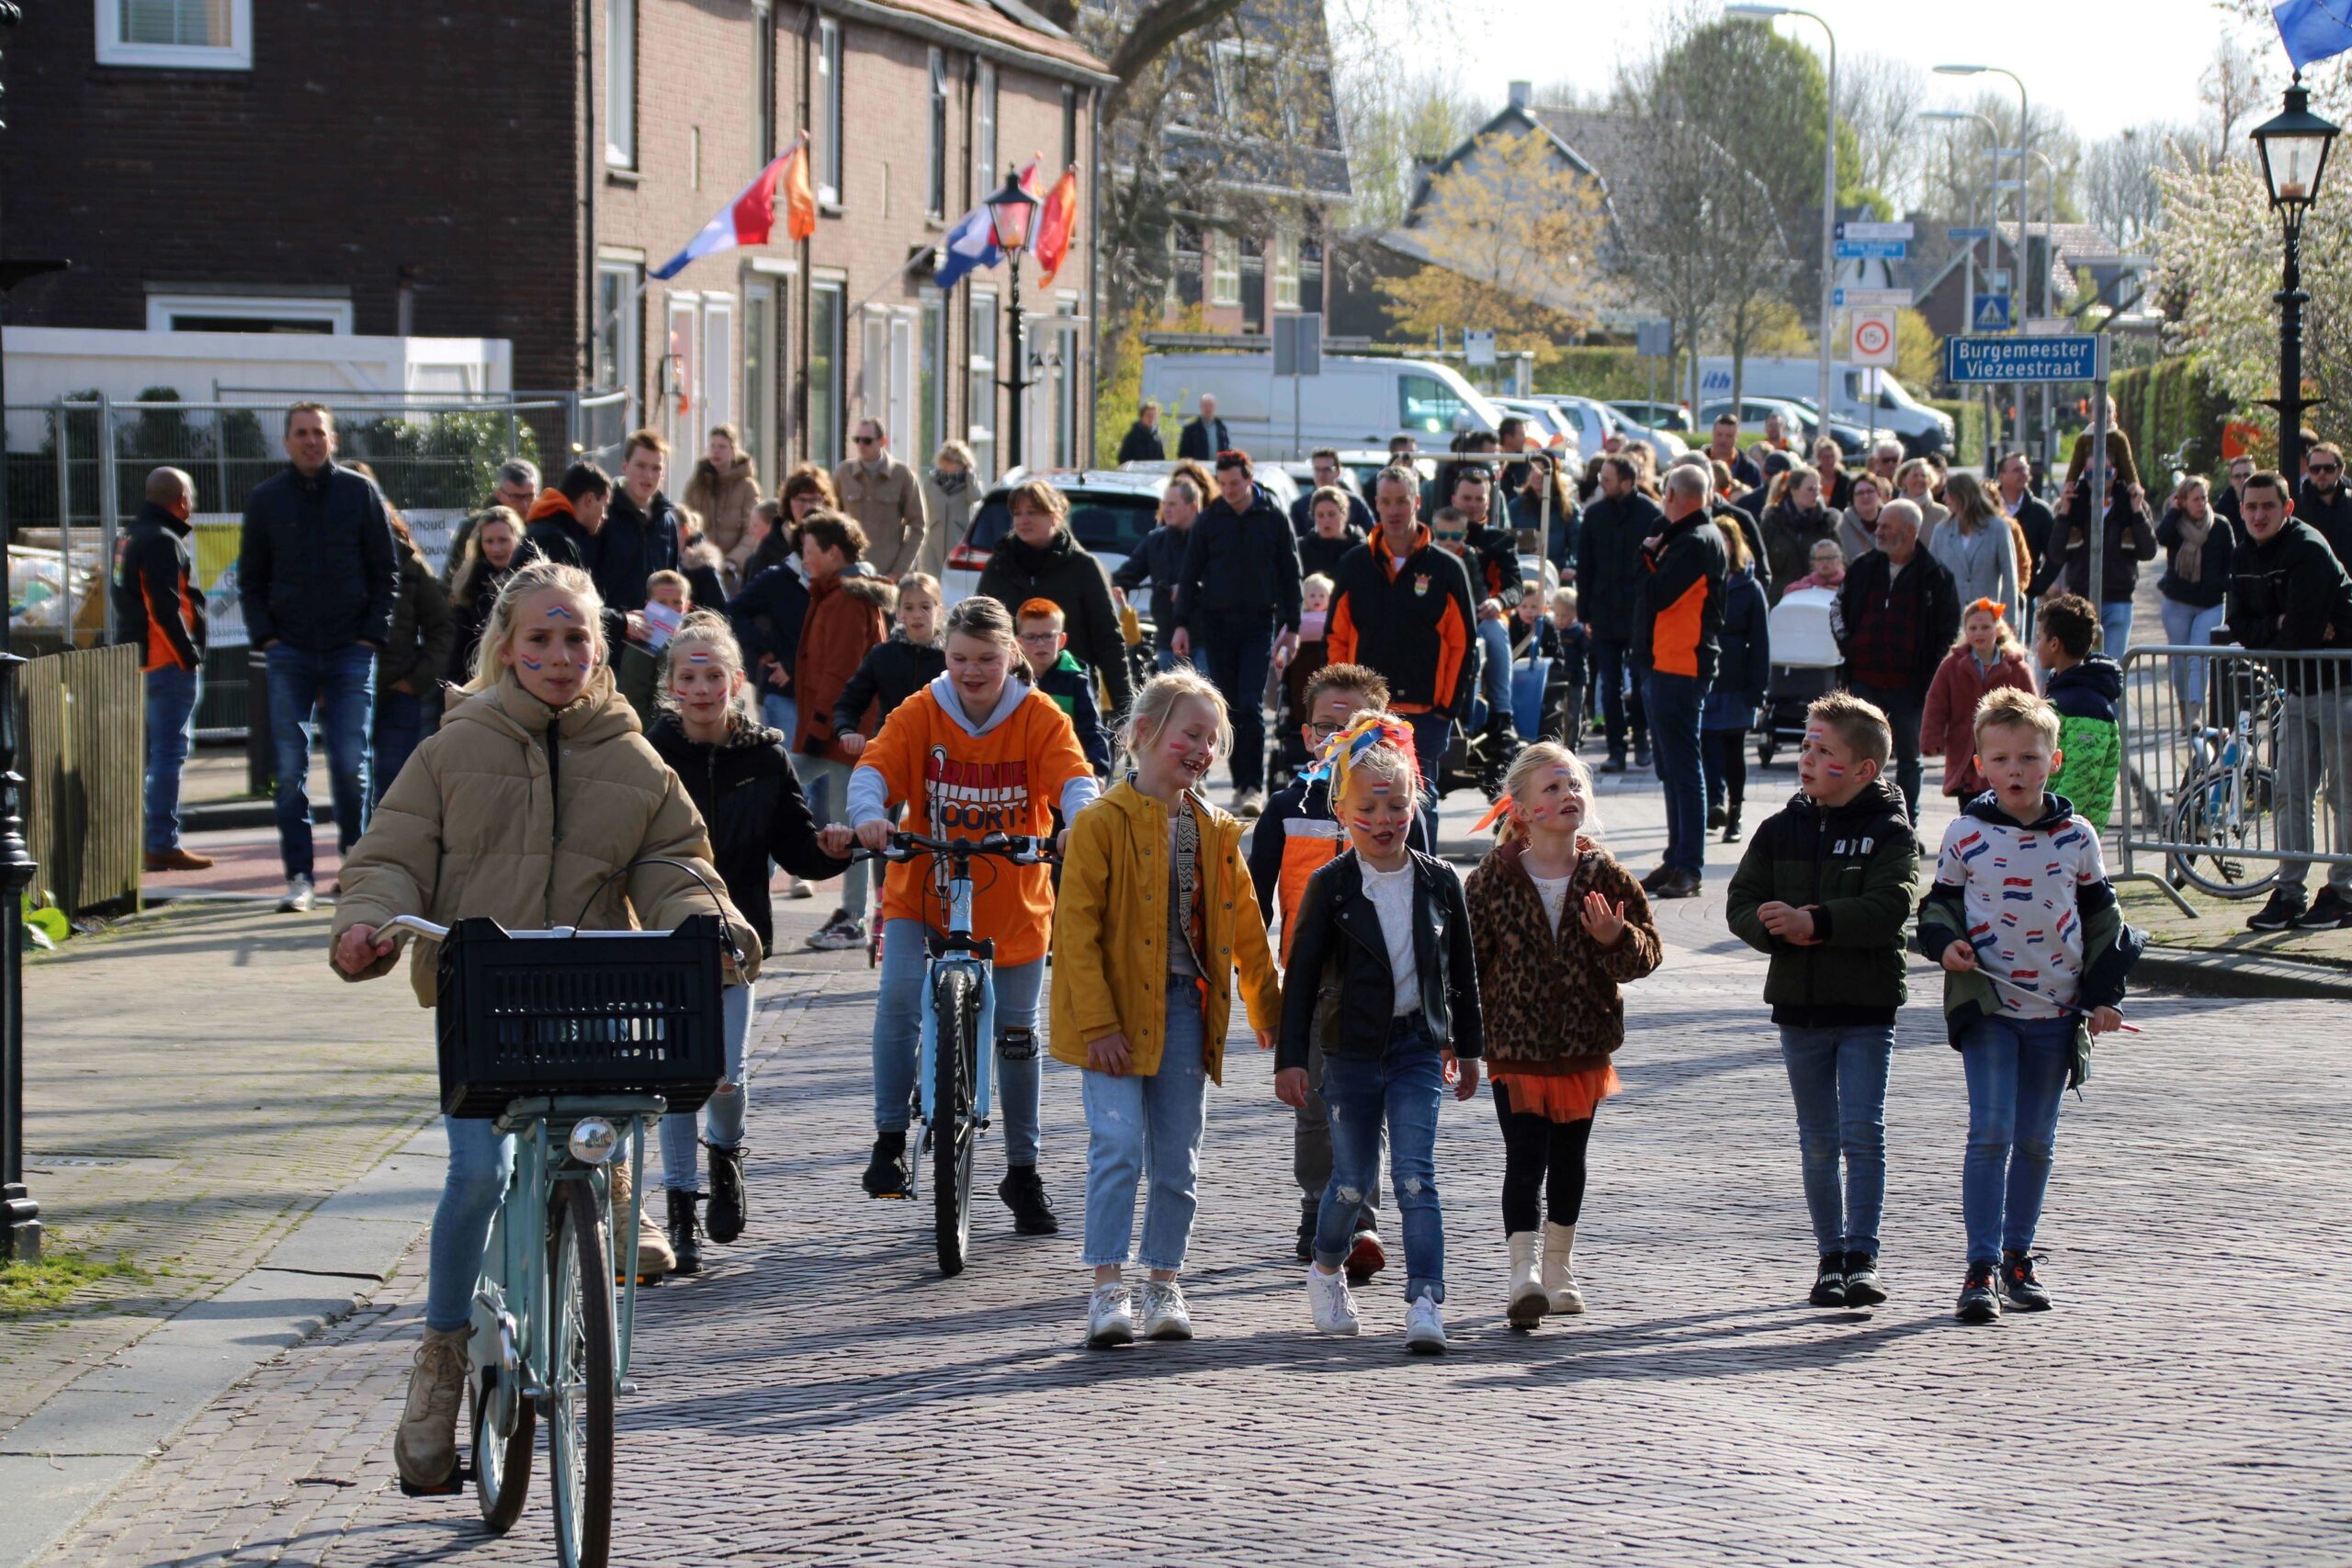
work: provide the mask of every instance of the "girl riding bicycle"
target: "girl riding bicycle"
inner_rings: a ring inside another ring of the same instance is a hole
[[[522,570],[502,589],[487,621],[471,678],[438,731],[420,744],[344,863],[330,956],[346,979],[376,978],[393,967],[396,947],[376,932],[399,915],[421,916],[444,926],[481,916],[512,930],[668,928],[712,908],[718,881],[702,820],[679,779],[651,750],[607,668],[600,598],[584,570],[543,560]],[[456,1426],[475,1289],[493,1218],[514,1164],[514,1142],[487,1119],[447,1118],[448,1170],[431,1231],[425,1324],[394,1450],[401,1479],[421,1490],[445,1487],[457,1467]],[[761,951],[756,933],[730,903],[717,900],[751,978]],[[436,1002],[435,956],[420,947],[412,963],[413,986],[423,1006]],[[661,856],[690,866],[634,863]]]
[[[947,619],[945,671],[892,712],[862,752],[847,789],[849,826],[829,828],[822,838],[828,852],[842,853],[851,840],[879,852],[899,825],[933,838],[978,840],[990,833],[1045,836],[1056,806],[1069,821],[1100,791],[1067,716],[1050,698],[1012,677],[1019,660],[1012,616],[997,600],[977,595],[958,603]],[[1059,1227],[1036,1171],[1041,1091],[1035,1021],[1054,907],[1049,867],[1001,865],[974,891],[973,929],[993,940],[999,1089],[1001,1096],[1008,1171],[998,1190],[1022,1235],[1054,1235]],[[921,859],[890,864],[884,886],[885,937],[873,1037],[876,1139],[863,1185],[876,1199],[906,1196],[910,1176],[905,1143],[920,1045],[927,932],[943,930],[945,913],[933,889],[933,865]]]

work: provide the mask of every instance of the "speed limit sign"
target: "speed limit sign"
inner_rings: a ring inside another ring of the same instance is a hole
[[[1851,344],[1853,363],[1860,366],[1893,367],[1896,363],[1896,312],[1890,309],[1871,308],[1855,310],[1852,316]]]

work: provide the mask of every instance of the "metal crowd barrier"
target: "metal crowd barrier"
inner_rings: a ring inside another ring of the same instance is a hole
[[[2265,897],[2276,884],[2282,861],[2310,861],[2319,867],[2352,864],[2352,650],[2271,653],[2231,646],[2199,646],[2133,645],[2125,655],[2119,725],[2122,768],[2119,823],[2123,875],[2159,883],[2175,893],[2187,887],[2231,900]],[[2154,868],[2136,864],[2141,856],[2155,857]]]

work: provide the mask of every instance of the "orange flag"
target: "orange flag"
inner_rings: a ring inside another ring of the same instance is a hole
[[[1031,247],[1042,268],[1041,286],[1050,286],[1068,255],[1074,233],[1078,199],[1075,166],[1066,169],[1046,199],[1037,221],[1037,229]]]
[[[805,241],[813,235],[817,227],[817,208],[808,172],[808,134],[804,130],[786,176],[786,228],[788,238],[795,242]]]

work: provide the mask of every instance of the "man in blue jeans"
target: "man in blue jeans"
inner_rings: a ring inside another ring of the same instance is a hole
[[[191,477],[177,468],[157,468],[148,477],[141,511],[123,534],[111,589],[119,637],[141,649],[147,722],[143,867],[148,872],[201,870],[213,865],[212,858],[190,852],[180,842],[178,809],[182,774],[192,739],[207,636],[205,597],[195,578],[196,563],[189,523],[195,488]]]
[[[1204,667],[1237,718],[1231,762],[1235,816],[1253,819],[1264,810],[1265,687],[1271,667],[1297,645],[1301,615],[1302,578],[1295,536],[1289,521],[1255,482],[1252,460],[1243,452],[1226,449],[1215,458],[1219,496],[1198,516],[1189,532],[1177,602],[1179,623],[1170,644],[1174,654]]]
[[[1695,467],[1680,467],[1666,474],[1663,530],[1643,545],[1641,581],[1634,615],[1634,661],[1643,673],[1646,712],[1658,776],[1665,786],[1668,835],[1663,863],[1642,879],[1643,888],[1655,899],[1694,897],[1701,889],[1704,851],[1705,788],[1701,750],[1701,713],[1719,662],[1723,590],[1728,570],[1728,549],[1708,507],[1710,479]]]
[[[339,848],[345,853],[366,829],[376,658],[389,637],[399,583],[394,544],[383,497],[368,479],[334,463],[336,435],[331,411],[315,402],[292,405],[283,433],[289,468],[257,485],[245,505],[239,565],[240,599],[252,644],[266,654],[276,776],[276,815],[288,887],[280,911],[303,912],[312,906],[313,849],[308,783],[314,709],[322,709]]]

